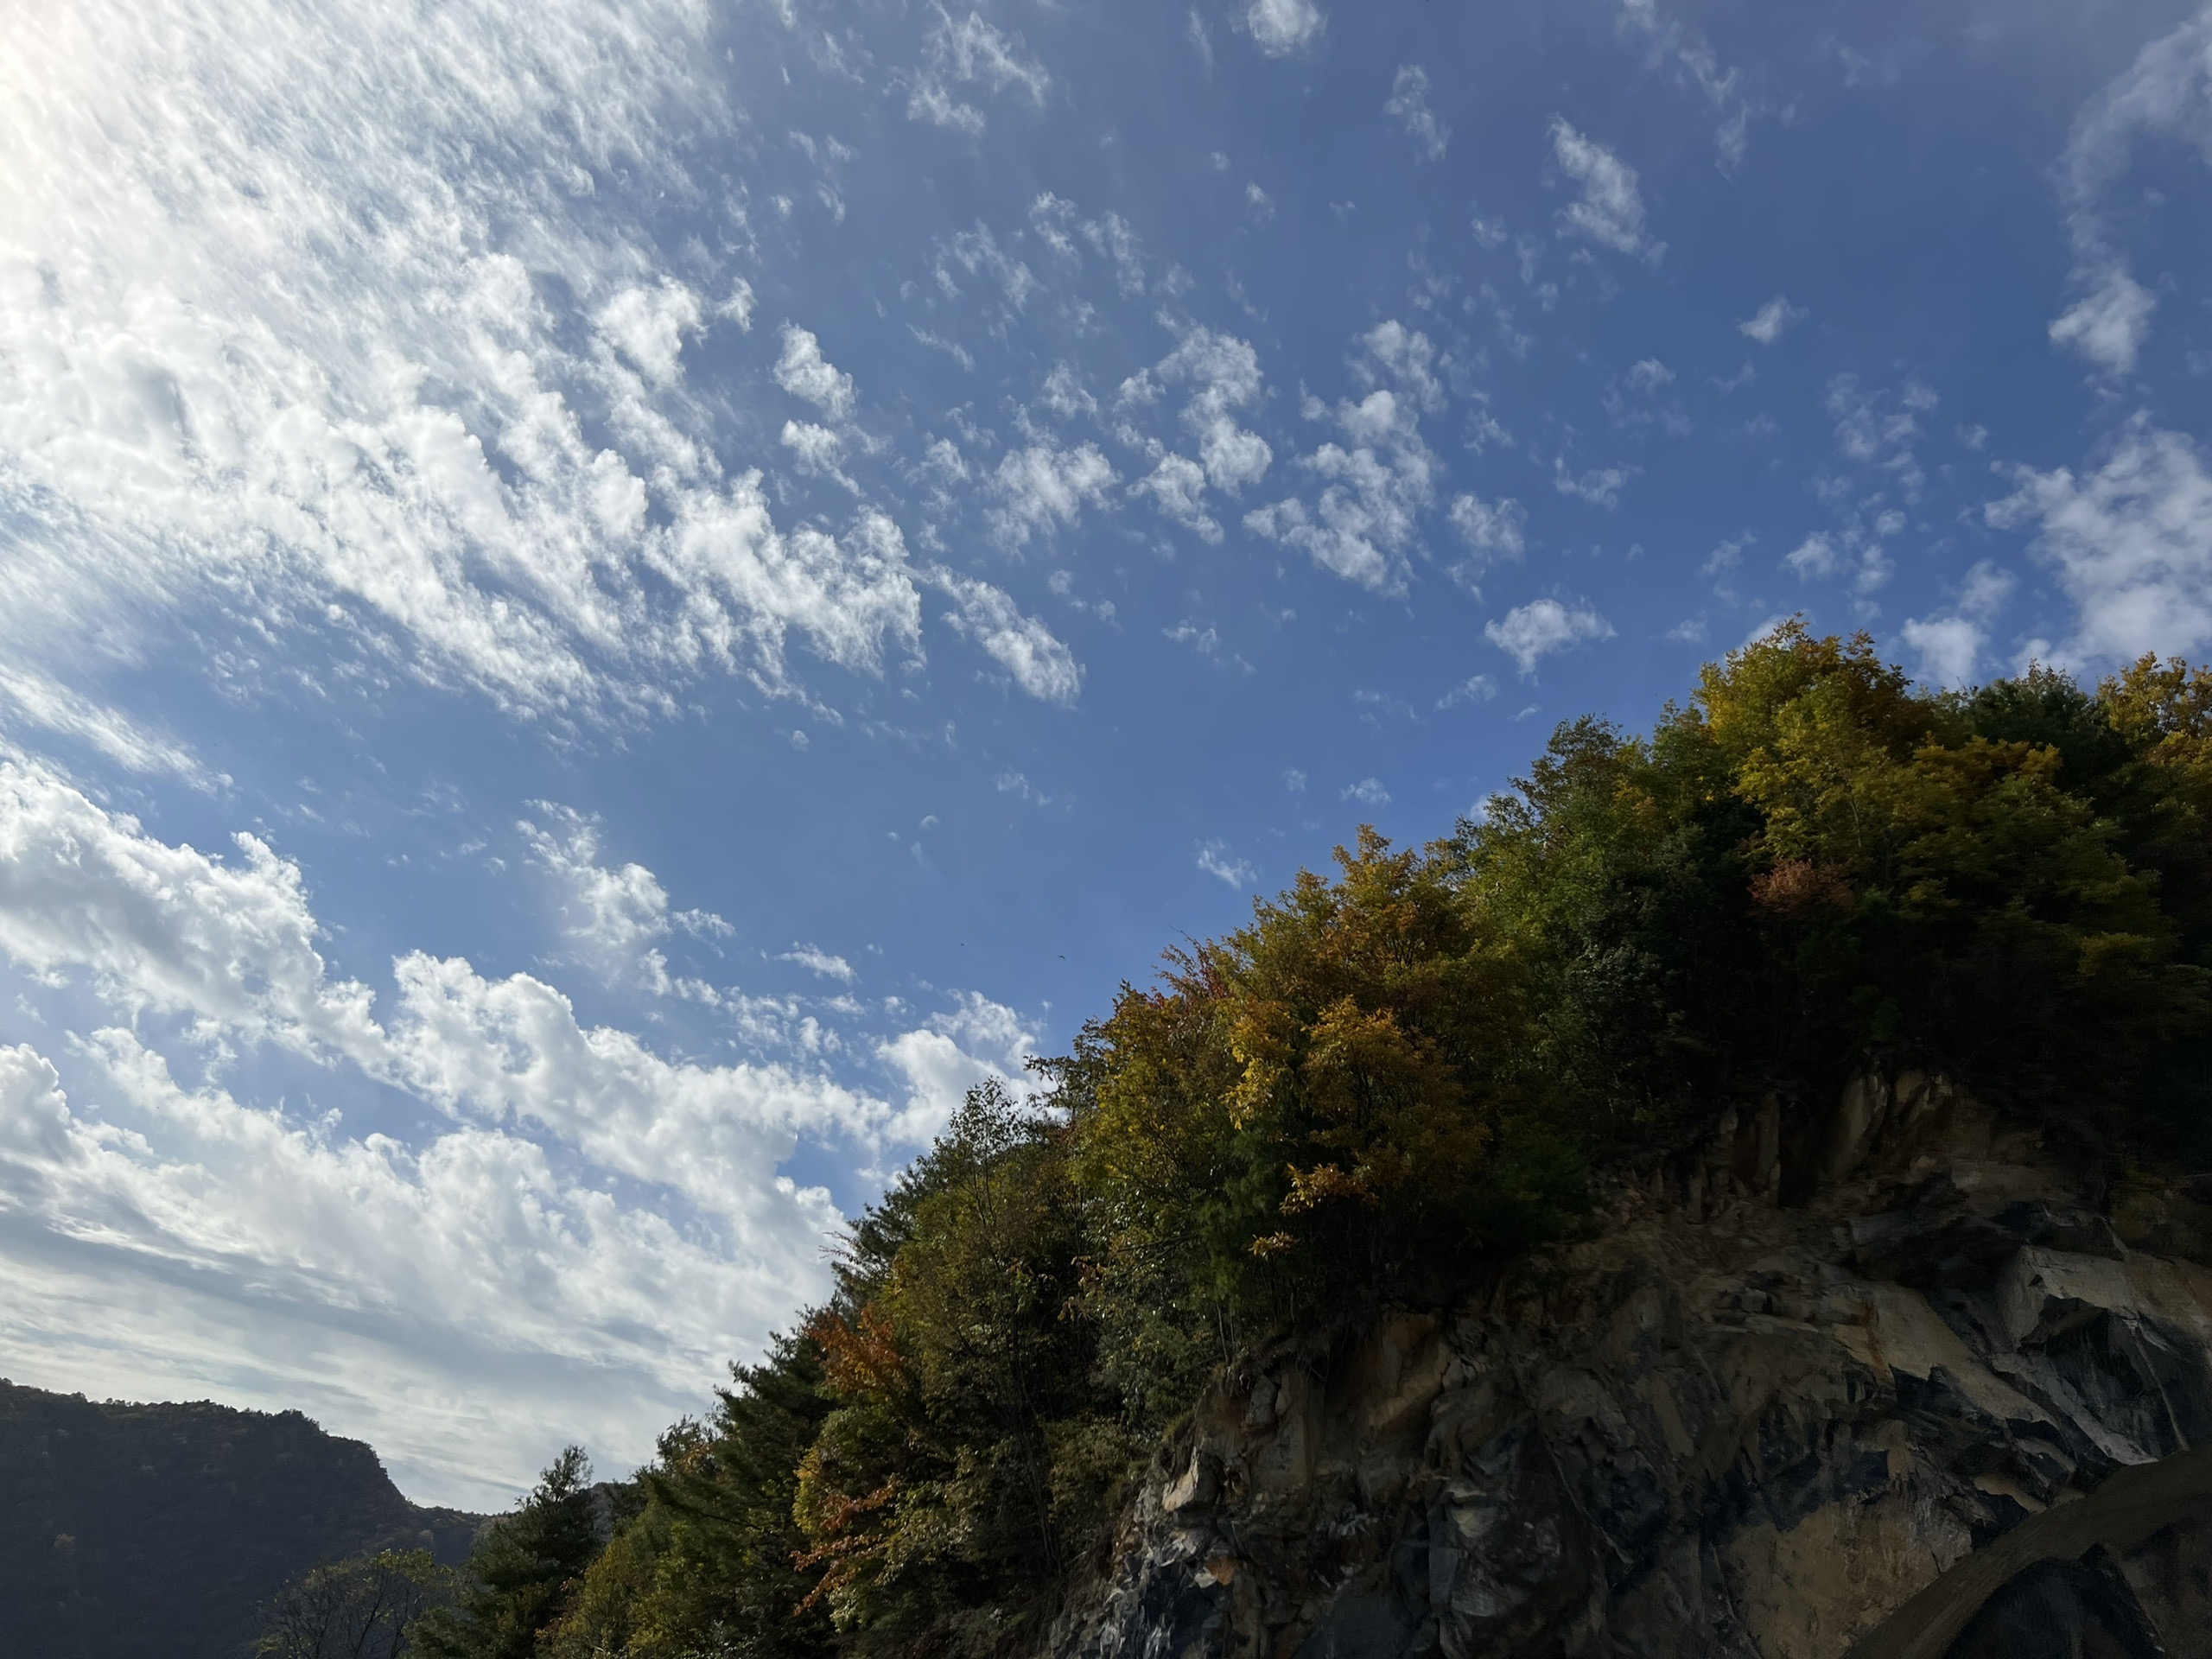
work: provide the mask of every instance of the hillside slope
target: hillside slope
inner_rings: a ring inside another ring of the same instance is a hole
[[[44,1659],[238,1659],[256,1634],[259,1608],[289,1577],[322,1560],[382,1547],[426,1548],[448,1562],[465,1556],[480,1518],[409,1503],[366,1444],[332,1436],[297,1411],[269,1415],[205,1402],[147,1405],[92,1402],[0,1382],[0,1599],[9,1628],[6,1652]]]

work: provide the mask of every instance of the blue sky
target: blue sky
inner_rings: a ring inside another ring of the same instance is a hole
[[[2212,463],[2207,463],[2212,16],[2171,4],[1382,6],[1310,0],[939,3],[97,0],[33,9],[0,41],[0,1371],[52,1388],[302,1408],[377,1446],[414,1497],[500,1504],[568,1438],[620,1469],[823,1286],[827,1237],[922,1145],[968,1084],[1052,1052],[1181,936],[1220,931],[1367,821],[1401,840],[1445,834],[1581,712],[1644,726],[1705,661],[1791,614],[1874,637],[1932,683],[2212,646]]]

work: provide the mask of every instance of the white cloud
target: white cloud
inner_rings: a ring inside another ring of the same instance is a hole
[[[559,892],[563,931],[585,963],[612,976],[639,976],[649,987],[662,991],[699,988],[687,981],[681,987],[669,979],[664,958],[655,947],[678,926],[693,934],[728,934],[734,931],[720,917],[697,909],[672,913],[666,891],[651,869],[633,861],[614,868],[601,864],[599,823],[557,804],[539,801],[532,808],[549,821],[549,829],[525,819],[516,824],[538,863],[554,878]]]
[[[1003,667],[1025,692],[1043,701],[1072,704],[1079,693],[1083,672],[1070,650],[1040,620],[1024,615],[1008,595],[990,583],[940,569],[932,573],[932,580],[957,602],[960,608],[945,618],[951,626],[973,640]]]
[[[1658,359],[1650,358],[1640,360],[1630,367],[1624,378],[1634,390],[1645,396],[1649,397],[1676,378],[1675,372]]]
[[[1351,784],[1340,791],[1340,798],[1357,802],[1368,807],[1378,807],[1389,804],[1392,798],[1378,779],[1370,776]]]
[[[1510,610],[1504,617],[1484,625],[1485,638],[1514,658],[1524,677],[1532,674],[1541,658],[1568,649],[1578,644],[1611,638],[1616,632],[1609,622],[1587,605],[1571,607],[1548,597]]]
[[[1040,108],[1052,79],[1042,64],[1022,55],[1019,36],[1008,36],[973,10],[957,21],[941,5],[935,8],[938,21],[925,42],[930,67],[914,79],[907,105],[908,117],[977,137],[987,125],[982,111],[953,96],[945,81],[982,86],[997,93],[1012,88]]]
[[[933,58],[946,72],[960,80],[982,83],[995,92],[1015,87],[1033,103],[1041,106],[1052,79],[1040,62],[1022,57],[1019,37],[1005,35],[973,10],[956,22],[942,6],[938,8],[940,22],[930,39]]]
[[[858,485],[841,469],[845,444],[840,434],[831,429],[812,423],[786,420],[780,434],[780,443],[792,452],[794,464],[801,474],[827,477],[855,492]]]
[[[1007,1084],[1018,1098],[1033,1095],[1025,1062],[1036,1052],[1037,1037],[1016,1012],[972,992],[964,994],[956,1009],[880,1046],[878,1058],[905,1079],[908,1090],[907,1103],[892,1123],[893,1130],[905,1144],[923,1144],[944,1130],[969,1088],[995,1077]]]
[[[1225,842],[1217,839],[1203,843],[1197,855],[1197,868],[1204,873],[1213,876],[1236,890],[1243,891],[1250,888],[1257,880],[1257,871],[1249,861],[1235,857]]]
[[[2127,660],[2144,652],[2196,653],[2212,642],[2212,472],[2202,450],[2187,435],[2155,428],[2139,416],[2117,435],[2092,469],[2012,470],[2014,493],[1984,509],[1993,526],[2029,530],[2033,552],[2054,569],[2077,613],[2069,652],[2081,660],[2106,662]]]
[[[1096,414],[1097,402],[1084,385],[1080,375],[1069,363],[1064,361],[1056,365],[1044,384],[1041,402],[1064,419],[1071,419],[1079,415],[1090,416]]]
[[[1452,131],[1428,105],[1429,77],[1422,66],[1401,66],[1395,77],[1391,94],[1383,107],[1386,113],[1396,118],[1414,143],[1417,157],[1429,162],[1440,161],[1446,154]]]
[[[814,945],[795,944],[792,950],[783,954],[779,959],[795,963],[820,976],[849,984],[854,982],[858,976],[844,957],[823,950]]]
[[[311,1054],[372,1058],[383,1038],[371,1016],[372,992],[361,984],[329,979],[301,871],[255,836],[236,836],[240,861],[226,864],[185,845],[171,846],[143,835],[135,818],[111,814],[50,772],[17,762],[0,760],[0,952],[35,975],[86,969],[119,1008],[187,1016],[211,1033],[232,1031]]]
[[[907,112],[910,119],[925,122],[976,137],[984,130],[988,122],[981,111],[950,94],[938,79],[925,77],[917,82],[909,96]]]
[[[787,392],[817,406],[835,421],[849,417],[855,403],[855,384],[851,376],[840,371],[825,359],[815,334],[786,322],[782,334],[782,350],[772,372],[777,384]]]
[[[1777,343],[1789,327],[1808,315],[1803,308],[1794,305],[1783,296],[1777,295],[1760,308],[1751,317],[1738,321],[1737,327],[1739,334],[1762,346],[1771,346]]]
[[[1205,508],[1205,469],[1198,462],[1180,454],[1171,454],[1164,457],[1149,475],[1131,486],[1135,492],[1150,496],[1163,515],[1190,528],[1210,543],[1223,540],[1223,529]]]
[[[1088,442],[1066,449],[1046,439],[1023,448],[1008,450],[992,475],[989,486],[1001,504],[990,514],[994,534],[1003,545],[1017,548],[1026,545],[1034,533],[1047,532],[1078,523],[1084,505],[1102,506],[1118,475],[1096,445]]]
[[[684,394],[682,352],[696,333],[750,320],[747,306],[709,308],[659,257],[647,204],[693,189],[683,153],[731,125],[705,12],[684,0],[546,0],[526,16],[475,0],[428,13],[346,0],[307,13],[262,0],[204,11],[166,0],[92,0],[67,12],[15,20],[0,66],[0,105],[54,112],[0,130],[0,490],[31,506],[0,574],[0,651],[20,673],[68,681],[93,652],[139,647],[181,613],[248,632],[258,674],[326,661],[353,639],[432,682],[474,686],[518,712],[576,715],[668,708],[671,684],[706,671],[741,672],[767,690],[788,690],[791,639],[849,668],[874,671],[887,646],[912,640],[919,610],[911,571],[836,538],[780,531],[753,474],[722,469],[715,409]]]
[[[1116,398],[1125,410],[1152,403],[1165,388],[1187,385],[1192,391],[1180,413],[1180,423],[1197,442],[1198,461],[1171,453],[1161,460],[1149,477],[1135,487],[1152,497],[1164,515],[1191,526],[1209,541],[1220,540],[1220,530],[1204,505],[1205,486],[1235,495],[1262,480],[1273,462],[1273,449],[1262,436],[1240,424],[1236,413],[1264,397],[1264,383],[1255,349],[1246,341],[1200,327],[1190,329],[1171,354],[1122,384]]]
[[[521,1482],[560,1439],[582,1438],[617,1459],[644,1456],[655,1432],[824,1283],[823,1246],[838,1217],[829,1196],[777,1173],[803,1141],[904,1150],[942,1122],[947,1090],[1015,1062],[1034,1042],[1013,1013],[969,994],[949,1013],[868,1046],[908,1087],[900,1108],[803,1065],[670,1059],[620,1028],[587,1025],[559,988],[528,973],[487,978],[466,961],[408,952],[393,963],[394,1004],[379,1025],[365,987],[330,976],[299,869],[247,839],[237,865],[162,842],[45,773],[11,765],[0,776],[0,950],[41,979],[86,972],[92,991],[143,1029],[93,1031],[54,1052],[98,1080],[65,1091],[56,1064],[27,1048],[0,1049],[0,1257],[11,1285],[0,1346],[11,1374],[135,1395],[165,1393],[311,1408],[340,1432],[370,1434],[418,1497],[477,1502]],[[607,869],[588,823],[540,806],[554,830],[525,832],[572,895],[571,932],[626,951],[708,917],[671,912],[661,884],[638,865]],[[308,1073],[311,1119],[245,1103],[213,1083],[182,1084],[156,1046],[171,1016],[214,1039],[271,1044],[327,1062]],[[346,1130],[339,1102],[385,1098],[383,1090],[435,1107],[453,1122],[415,1140]],[[824,1048],[810,1017],[737,998],[747,1028]],[[842,960],[802,945],[792,957],[835,979]]]
[[[1325,16],[1315,0],[1252,0],[1245,14],[1245,22],[1263,54],[1279,57],[1300,49],[1318,36],[1325,24]]]
[[[1977,563],[1961,583],[1952,613],[1905,620],[1901,634],[1920,658],[1920,678],[1946,687],[1963,687],[1973,681],[1986,641],[1989,624],[2009,598],[2016,583],[2012,575],[1989,561]]]
[[[754,1352],[796,1296],[825,1284],[821,1246],[837,1218],[823,1193],[789,1189],[779,1241],[760,1236],[748,1261],[560,1174],[538,1146],[499,1131],[462,1127],[412,1150],[381,1135],[350,1138],[242,1104],[220,1089],[188,1090],[130,1033],[107,1029],[86,1041],[100,1110],[72,1103],[52,1062],[27,1046],[0,1049],[0,1207],[10,1218],[9,1308],[0,1318],[0,1353],[16,1378],[131,1398],[219,1396],[272,1409],[304,1408],[340,1433],[366,1435],[415,1497],[490,1508],[504,1504],[563,1438],[582,1438],[616,1457],[641,1455],[664,1420],[713,1382],[733,1348]]]
[[[1605,248],[1628,254],[1663,251],[1662,245],[1648,245],[1644,232],[1644,209],[1640,194],[1637,172],[1602,144],[1584,136],[1561,118],[1554,117],[1549,130],[1554,160],[1562,171],[1580,187],[1580,198],[1560,211],[1563,235],[1571,232]]]
[[[1464,493],[1453,499],[1448,512],[1449,522],[1472,555],[1464,575],[1468,581],[1478,577],[1482,570],[1496,560],[1521,558],[1525,550],[1525,511],[1514,498],[1503,498],[1495,503],[1486,503],[1472,493]]]
[[[1822,579],[1834,575],[1840,567],[1842,561],[1832,536],[1827,532],[1815,532],[1808,535],[1798,547],[1784,556],[1784,562],[1803,580]]]
[[[618,291],[596,316],[596,327],[657,389],[673,386],[682,377],[680,354],[685,335],[699,331],[705,312],[698,296],[683,283],[664,278],[652,287],[630,286]],[[749,320],[750,292],[747,288],[742,317]]]
[[[197,788],[208,789],[219,780],[213,778],[184,744],[148,729],[120,711],[105,706],[33,668],[0,664],[0,726],[29,725],[83,744],[124,769],[139,773],[171,773]]]
[[[1918,417],[1938,405],[1936,393],[1916,379],[1909,379],[1900,391],[1865,391],[1853,373],[1836,375],[1830,384],[1824,404],[1834,420],[1838,450],[1848,459],[1874,467],[1891,475],[1906,501],[1914,500],[1926,479],[1915,449],[1922,431]]]
[[[2212,164],[2212,9],[2206,9],[2144,48],[2132,66],[2101,90],[2079,113],[2059,172],[2074,257],[2072,285],[2082,296],[2050,326],[2053,343],[2074,348],[2109,375],[2130,373],[2148,336],[2155,299],[2130,273],[2128,258],[2107,207],[2131,171],[2138,148],[2147,136],[2193,143],[2202,158]]]
[[[2118,264],[2107,266],[2096,276],[2094,289],[2050,324],[2048,333],[2052,343],[2076,350],[2101,369],[2115,375],[2132,373],[2148,333],[2157,300]]]
[[[1874,592],[1885,583],[1893,569],[1878,538],[1854,526],[1839,533],[1816,532],[1810,534],[1783,560],[1801,581],[1822,581],[1849,575],[1853,589],[1863,595]]]
[[[1376,387],[1358,401],[1341,400],[1332,410],[1313,400],[1308,415],[1331,420],[1348,442],[1325,442],[1298,462],[1301,468],[1324,483],[1313,505],[1294,497],[1247,513],[1243,523],[1255,533],[1301,550],[1330,572],[1378,592],[1402,592],[1410,569],[1407,554],[1418,543],[1419,517],[1433,505],[1440,464],[1418,429],[1421,413],[1443,407],[1443,391],[1433,371],[1434,351],[1426,336],[1392,320],[1357,337],[1353,370],[1361,381]]]
[[[1554,487],[1558,492],[1611,511],[1618,505],[1619,491],[1638,474],[1637,467],[1618,466],[1590,468],[1578,474],[1566,469],[1563,455],[1554,460]]]

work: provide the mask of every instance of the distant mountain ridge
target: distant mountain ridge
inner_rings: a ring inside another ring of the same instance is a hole
[[[464,1560],[484,1516],[412,1504],[401,1495],[367,1444],[332,1435],[297,1410],[270,1414],[211,1403],[129,1404],[46,1392],[0,1380],[0,1605],[6,1609],[5,1652],[34,1659],[240,1659],[257,1631],[259,1609],[288,1580],[320,1562],[380,1548],[426,1548],[448,1564]]]

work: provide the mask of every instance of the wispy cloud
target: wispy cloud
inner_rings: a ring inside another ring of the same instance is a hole
[[[1197,857],[1197,867],[1203,872],[1215,877],[1231,887],[1239,891],[1249,890],[1257,880],[1257,871],[1249,861],[1235,857],[1230,851],[1226,842],[1217,839],[1206,842],[1199,848]]]
[[[1395,118],[1414,141],[1417,158],[1428,162],[1440,161],[1446,152],[1452,130],[1427,103],[1431,84],[1426,69],[1418,65],[1402,66],[1396,73],[1390,96],[1384,105],[1384,111]]]
[[[1554,117],[1549,130],[1554,162],[1579,187],[1580,197],[1560,210],[1560,233],[1577,237],[1617,252],[1658,257],[1664,246],[1647,239],[1638,172],[1601,143],[1583,135],[1562,118]]]

